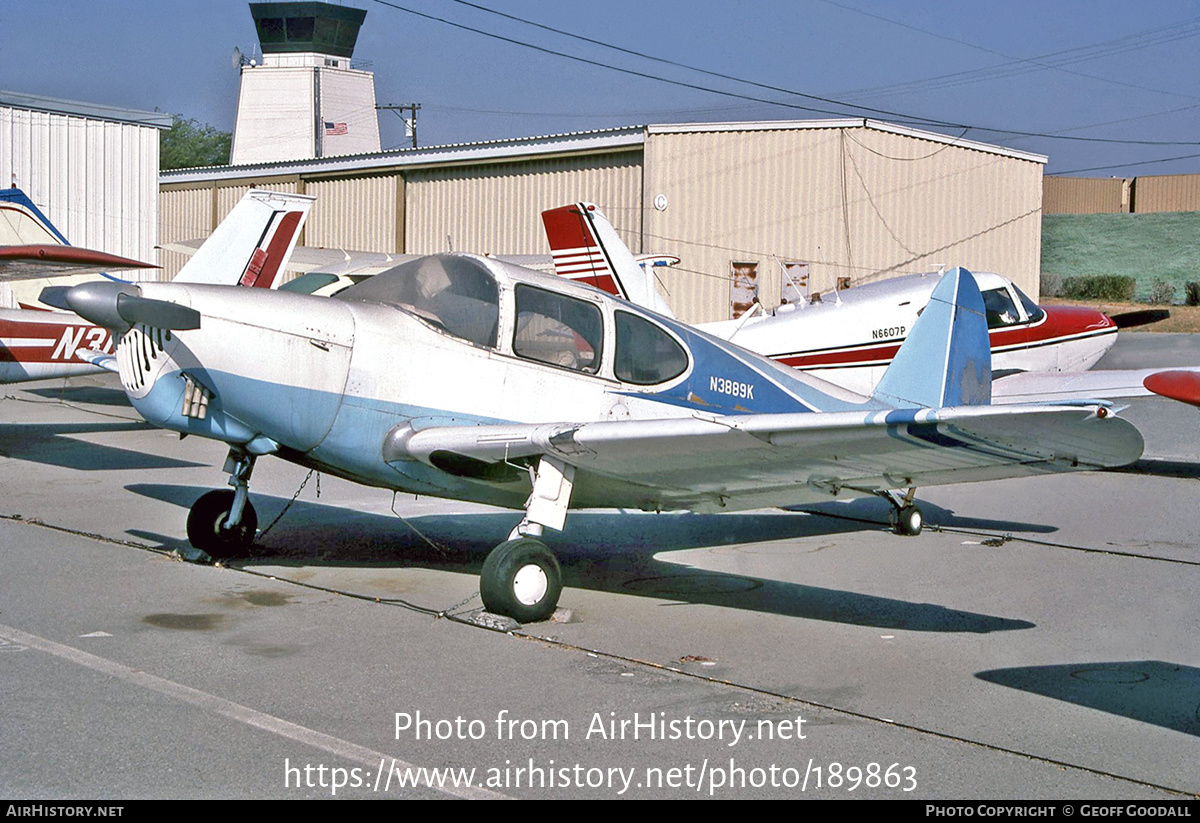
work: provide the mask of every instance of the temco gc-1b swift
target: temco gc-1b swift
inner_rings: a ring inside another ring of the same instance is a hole
[[[247,488],[256,459],[271,455],[371,486],[523,509],[524,517],[484,562],[480,589],[485,608],[525,621],[547,618],[561,595],[561,572],[543,532],[562,529],[570,508],[601,507],[717,511],[800,504],[843,496],[880,495],[892,501],[898,531],[916,534],[922,521],[912,495],[917,486],[1020,476],[1123,464],[1141,455],[1142,436],[1104,404],[990,406],[990,357],[983,301],[970,273],[958,269],[945,275],[873,394],[857,395],[585,285],[474,255],[435,255],[402,264],[329,298],[283,292],[176,283],[85,284],[57,296],[81,315],[120,334],[116,360],[128,399],[144,418],[159,427],[225,441],[231,489],[207,493],[192,506],[186,527],[192,544],[216,557],[236,555],[254,539],[257,519]]]

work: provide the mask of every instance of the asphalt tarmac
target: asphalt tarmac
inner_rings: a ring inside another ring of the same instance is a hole
[[[87,378],[0,388],[0,798],[393,798],[400,797],[1094,799],[1181,800],[1200,794],[1200,617],[1195,594],[1200,588],[1200,410],[1157,398],[1135,399],[1124,412],[1146,435],[1147,455],[1130,469],[919,490],[928,527],[915,539],[893,535],[879,500],[714,516],[593,511],[571,514],[566,532],[549,537],[565,571],[560,620],[500,631],[477,625],[479,567],[520,514],[363,488],[271,459],[259,461],[251,486],[262,533],[251,557],[220,566],[199,563],[184,537],[187,508],[203,491],[224,486],[222,445],[152,430],[127,406],[114,378]],[[1200,343],[1188,335],[1124,335],[1102,367],[1200,365]]]

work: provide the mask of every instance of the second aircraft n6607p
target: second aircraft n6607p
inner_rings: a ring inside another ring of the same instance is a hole
[[[872,394],[858,395],[583,284],[474,255],[435,255],[402,264],[329,298],[285,292],[187,283],[89,283],[44,296],[121,336],[115,360],[128,399],[144,418],[159,427],[227,442],[230,489],[207,493],[193,505],[186,526],[191,542],[216,557],[235,555],[254,538],[257,519],[247,490],[255,460],[270,455],[376,487],[512,507],[525,515],[484,563],[480,589],[486,608],[525,621],[548,617],[560,597],[561,573],[543,532],[562,528],[570,508],[593,507],[719,511],[800,504],[838,496],[879,495],[892,500],[898,531],[917,533],[922,519],[912,499],[915,487],[1125,464],[1141,455],[1142,436],[1103,403],[990,406],[991,370],[984,302],[970,273],[957,269],[946,274]],[[205,266],[245,266],[214,252]]]

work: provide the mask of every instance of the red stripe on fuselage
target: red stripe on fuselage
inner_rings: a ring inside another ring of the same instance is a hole
[[[1040,322],[988,331],[992,353],[1009,352],[1060,344],[1071,340],[1117,333],[1118,328],[1112,320],[1098,311],[1086,308],[1053,306],[1044,308],[1045,316]],[[899,347],[899,342],[879,345],[863,345],[771,356],[778,361],[795,368],[806,369],[887,365],[893,359]]]
[[[16,340],[39,341],[30,345],[14,345],[0,344],[0,362],[12,362],[33,364],[72,363],[78,364],[88,362],[75,357],[76,348],[95,349],[110,354],[113,349],[112,335],[108,330],[81,322],[16,321],[0,319],[0,340]]]

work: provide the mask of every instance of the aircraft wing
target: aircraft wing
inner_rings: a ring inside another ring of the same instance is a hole
[[[1161,368],[1118,370],[1097,370],[1082,372],[1023,372],[998,378],[992,382],[992,403],[997,404],[1030,403],[1063,403],[1079,401],[1111,400],[1153,394],[1143,383],[1149,376],[1168,371]],[[1175,371],[1190,372],[1200,371],[1200,367],[1180,367]]]
[[[384,446],[385,459],[416,459],[445,466],[467,457],[460,465],[495,464],[547,455],[577,468],[575,506],[587,506],[587,484],[629,483],[639,487],[640,504],[647,508],[679,508],[707,511],[793,505],[827,499],[843,490],[851,497],[899,488],[996,479],[1128,464],[1139,458],[1144,444],[1137,429],[1102,406],[980,406],[939,409],[828,413],[768,414],[565,424],[498,425],[432,428],[390,439]]]
[[[0,281],[25,280],[55,276],[134,269],[159,268],[155,265],[94,250],[70,246],[46,244],[0,246]]]
[[[340,274],[373,275],[425,255],[371,252],[325,247],[296,246],[286,265],[286,270],[302,274],[313,272]],[[549,273],[554,269],[549,255],[489,255],[502,261]],[[194,255],[206,238],[199,238],[163,244],[161,249],[190,256]]]

